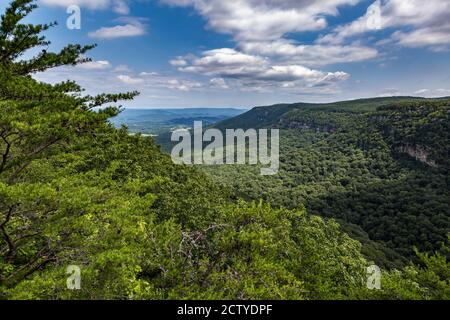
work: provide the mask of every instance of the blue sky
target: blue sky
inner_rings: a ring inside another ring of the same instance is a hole
[[[165,107],[247,107],[285,102],[325,102],[356,98],[398,95],[433,96],[450,96],[450,1],[446,0],[334,0],[128,0],[37,0],[40,8],[27,19],[33,22],[58,21],[59,26],[48,32],[48,37],[52,42],[50,49],[56,50],[67,43],[98,44],[97,48],[89,53],[94,62],[74,68],[61,68],[35,75],[37,79],[53,83],[68,79],[76,80],[91,93],[137,90],[141,92],[140,97],[125,106],[146,108]],[[71,4],[80,7],[81,29],[72,31],[66,27],[67,9]],[[0,9],[6,6],[3,0]]]

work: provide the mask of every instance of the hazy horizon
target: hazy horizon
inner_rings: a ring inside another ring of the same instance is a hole
[[[372,99],[395,98],[404,98],[427,99],[446,99],[450,98],[450,96],[425,97],[421,96],[378,96],[376,97],[362,97],[350,99],[340,100],[332,100],[324,102],[303,101],[287,102],[279,102],[271,104],[262,105],[246,106],[216,106],[218,107],[210,106],[198,106],[178,107],[174,106],[168,107],[145,107],[133,106],[131,107],[123,106],[124,109],[131,110],[166,110],[198,109],[228,109],[249,110],[255,107],[276,105],[287,104],[305,103],[310,104],[329,104],[341,102],[355,101],[362,100]]]

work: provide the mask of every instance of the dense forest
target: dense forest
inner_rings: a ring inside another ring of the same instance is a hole
[[[271,177],[260,176],[258,170],[249,166],[217,166],[205,169],[218,181],[231,187],[244,197],[251,199],[262,198],[276,207],[299,208],[305,206],[309,213],[337,219],[348,233],[365,244],[364,251],[368,257],[387,267],[400,266],[410,259],[415,259],[414,246],[428,252],[438,250],[447,237],[450,227],[449,149],[450,143],[450,99],[429,100],[405,97],[360,100],[320,105],[297,104],[256,108],[239,117],[217,124],[219,128],[235,128],[245,123],[247,128],[263,122],[263,126],[282,129],[280,146],[281,171],[278,175]]]
[[[255,178],[246,200],[233,188],[216,182],[197,168],[173,164],[169,156],[163,154],[152,138],[129,134],[126,128],[116,129],[107,120],[121,111],[118,101],[133,98],[137,93],[86,95],[76,83],[69,81],[51,85],[34,80],[32,75],[54,67],[74,65],[89,61],[86,55],[94,46],[69,45],[56,53],[50,52],[50,42],[42,35],[55,24],[34,25],[22,22],[37,7],[33,0],[14,0],[2,15],[0,23],[0,241],[0,299],[448,299],[450,271],[446,256],[448,250],[443,239],[448,222],[446,158],[429,153],[434,162],[432,168],[406,159],[404,167],[386,150],[400,141],[410,142],[412,134],[410,125],[397,117],[397,110],[380,109],[387,121],[379,125],[374,118],[374,129],[379,128],[381,134],[350,137],[350,122],[339,135],[308,130],[303,137],[296,128],[288,129],[286,137],[301,146],[290,145],[290,152],[302,155],[292,158],[285,155],[284,163],[292,162],[288,169],[301,171],[302,175],[293,175],[285,167],[281,176],[266,183],[279,195],[271,197],[263,182]],[[413,243],[425,250],[416,249],[417,263],[407,262],[395,269],[383,268],[381,290],[368,290],[366,268],[373,263],[362,251],[361,243],[351,238],[331,216],[356,222],[358,212],[364,212],[365,208],[373,210],[374,238],[401,245],[402,250],[409,251],[408,245]],[[413,224],[419,231],[413,242],[398,224],[391,225],[389,221],[399,209],[402,220],[417,219]],[[68,290],[66,269],[71,264],[81,268],[81,289]],[[362,184],[374,192],[350,201],[347,192],[357,192]],[[440,128],[434,117],[447,116],[444,102],[430,118],[430,127]],[[399,126],[395,141],[388,141],[382,134],[390,134],[383,124]],[[385,212],[388,222],[377,229],[378,212]],[[283,121],[291,123],[300,116],[294,109]],[[377,199],[392,196],[404,200],[398,204]],[[395,233],[385,225],[400,229],[391,241],[384,238]],[[378,211],[379,203],[391,206],[389,211]],[[395,193],[375,193],[378,181],[380,190],[391,190]],[[444,141],[433,141],[444,149],[449,145]],[[437,230],[434,239],[427,228]],[[437,250],[440,241],[442,253],[425,251]],[[412,186],[405,190],[403,181]]]

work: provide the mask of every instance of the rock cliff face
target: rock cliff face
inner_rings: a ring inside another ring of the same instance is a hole
[[[435,161],[431,159],[429,154],[423,146],[417,145],[407,145],[400,148],[400,152],[406,153],[417,160],[428,165],[432,167],[438,167],[438,166]]]
[[[299,122],[293,121],[288,123],[287,127],[293,129],[310,130],[318,132],[324,132],[331,133],[336,131],[335,127],[331,125],[318,125],[312,124],[305,122]]]

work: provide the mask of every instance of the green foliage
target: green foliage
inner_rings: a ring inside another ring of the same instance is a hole
[[[438,300],[450,300],[450,266],[444,254],[437,253],[431,256],[425,253],[422,253],[417,250],[415,251],[420,259],[420,266],[407,266],[402,271],[396,270],[382,272],[381,290],[363,290],[358,292],[356,297],[359,299],[378,299],[429,300],[433,299]],[[444,244],[442,251],[448,254],[449,250],[448,246]]]
[[[450,169],[450,111],[450,100],[439,100],[437,101],[429,101],[418,103],[405,103],[388,106],[379,109],[372,117],[376,124],[383,134],[387,143],[397,151],[421,153],[422,159],[430,165]]]
[[[264,128],[272,126],[279,123],[286,115],[297,110],[339,112],[345,111],[350,113],[355,112],[363,112],[373,111],[378,107],[397,102],[407,102],[424,100],[423,98],[405,97],[392,97],[388,98],[361,99],[327,104],[302,103],[288,104],[280,104],[269,106],[256,107],[240,116],[222,121],[214,126],[220,129],[239,128],[245,129],[252,128]]]
[[[413,246],[430,253],[439,249],[441,243],[447,241],[447,234],[450,229],[449,149],[450,141],[450,102],[446,99],[411,101],[403,98],[387,99],[376,99],[338,103],[327,105],[291,105],[290,110],[273,120],[271,109],[279,110],[279,106],[261,108],[238,117],[227,122],[234,129],[253,113],[262,116],[261,110],[267,110],[268,119],[261,120],[270,127],[281,128],[280,155],[280,170],[277,175],[270,177],[260,175],[258,168],[250,166],[219,166],[201,167],[219,182],[234,189],[238,194],[247,199],[264,199],[276,207],[296,208],[304,204],[309,213],[338,219],[345,230],[364,244],[364,252],[368,258],[386,267],[402,267],[410,258],[417,262]]]
[[[85,234],[83,241],[71,250],[59,256],[62,261],[24,281],[10,291],[11,298],[66,298],[103,299],[107,298],[138,299],[303,299],[343,298],[362,288],[366,262],[359,252],[359,244],[341,232],[338,225],[332,221],[328,223],[317,217],[308,217],[303,211],[274,210],[266,205],[247,204],[229,205],[222,208],[215,220],[206,227],[195,230],[185,230],[172,219],[159,223],[154,222],[156,217],[150,210],[153,199],[149,196],[146,203],[142,197],[132,197],[128,194],[128,202],[116,196],[103,206],[109,208],[101,215],[87,214],[79,218],[79,222],[72,232]],[[77,263],[82,266],[82,289],[76,292],[65,289],[64,266],[68,263]]]
[[[293,210],[272,208],[268,204],[238,201],[230,188],[223,188],[196,168],[174,165],[169,157],[161,153],[153,140],[139,135],[132,136],[124,129],[114,129],[106,120],[119,112],[120,107],[102,107],[135,96],[136,92],[114,95],[84,96],[80,87],[71,81],[52,85],[36,82],[29,74],[57,66],[85,62],[84,53],[93,47],[69,46],[58,53],[43,52],[27,61],[19,60],[25,50],[49,44],[41,34],[52,25],[24,25],[19,22],[36,7],[32,0],[14,0],[1,19],[0,28],[0,207],[0,299],[336,299],[385,297],[390,298],[448,298],[448,266],[445,256],[430,257],[420,253],[425,266],[388,273],[386,289],[377,294],[365,290],[365,269],[369,264],[361,253],[361,245],[343,232],[335,221],[307,215],[304,208],[299,205]],[[81,290],[69,290],[66,285],[66,267],[74,264],[81,268]],[[355,152],[354,159],[362,159],[362,152]]]

